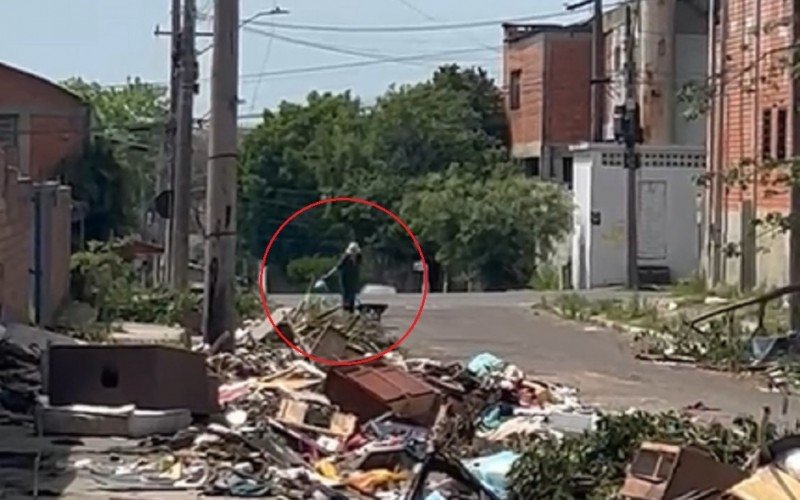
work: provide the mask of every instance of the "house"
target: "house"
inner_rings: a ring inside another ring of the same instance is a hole
[[[635,40],[634,59],[637,71],[637,86],[643,144],[658,146],[672,145],[705,147],[706,126],[704,120],[687,116],[688,105],[679,99],[680,91],[688,84],[705,81],[708,61],[708,0],[668,0],[659,2],[632,2],[632,21]],[[606,43],[607,105],[604,132],[606,138],[614,138],[614,107],[624,105],[625,47],[625,6],[608,11],[604,16],[604,27]]]
[[[0,147],[5,153],[7,162],[19,169],[20,174],[37,182],[53,180],[58,177],[60,168],[65,162],[74,160],[80,157],[90,138],[90,108],[82,100],[62,87],[23,70],[0,63]]]
[[[528,174],[571,184],[573,159],[569,151],[570,145],[590,140],[591,100],[591,58],[592,46],[591,21],[572,25],[504,24],[503,80],[511,135],[511,155],[521,160]],[[658,2],[632,2],[632,20],[637,70],[637,85],[644,144],[658,146],[674,145],[704,147],[706,126],[703,120],[686,117],[687,106],[677,95],[686,84],[705,80],[708,57],[708,0],[666,0]],[[614,140],[614,107],[624,104],[625,32],[625,6],[619,6],[604,14],[606,82],[604,86],[604,140]]]
[[[571,190],[576,210],[572,235],[557,249],[548,264],[559,267],[563,285],[584,288],[623,284],[626,277],[627,219],[624,169],[619,162],[623,148],[615,142],[615,108],[624,103],[626,5],[604,13],[605,56],[604,103],[604,142],[589,144],[591,119],[591,69],[592,39],[590,22],[568,26],[504,24],[503,74],[513,156],[521,160],[528,174],[559,182]],[[643,168],[638,172],[639,276],[648,275],[658,281],[683,279],[697,272],[702,238],[698,216],[702,197],[696,185],[705,168],[705,123],[686,117],[687,106],[677,95],[687,83],[705,80],[707,61],[707,0],[665,0],[657,2],[631,2],[631,17],[642,140],[640,148]]]
[[[758,174],[758,181],[742,186],[726,185],[720,178],[743,164],[762,166],[773,161],[782,162],[799,154],[797,140],[798,102],[792,61],[795,54],[797,3],[780,0],[743,0],[739,2],[722,2],[714,24],[715,54],[711,70],[714,93],[710,111],[707,115],[711,138],[709,177],[712,181],[708,194],[707,224],[710,236],[705,247],[706,271],[713,283],[737,284],[745,290],[761,285],[778,286],[788,284],[789,254],[789,234],[754,223],[774,213],[787,215],[790,205],[790,196],[785,184],[771,185],[769,177]]]
[[[68,297],[72,213],[71,190],[56,180],[62,166],[79,158],[89,138],[89,107],[75,96],[56,85],[28,72],[0,63],[0,190],[0,320],[8,322],[32,322],[45,326],[52,323],[58,309]]]
[[[571,180],[571,159],[569,145],[589,140],[590,124],[591,28],[586,24],[567,26],[529,24],[504,24],[503,76],[507,112],[510,129],[512,156],[521,160],[528,175],[557,180],[569,184]]]

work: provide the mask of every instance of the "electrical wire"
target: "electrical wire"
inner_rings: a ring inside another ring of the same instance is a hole
[[[390,26],[351,26],[315,25],[284,23],[280,23],[265,21],[252,21],[251,24],[267,27],[273,27],[277,29],[307,31],[354,33],[385,33],[442,31],[477,28],[491,26],[498,26],[505,23],[523,22],[572,17],[577,13],[588,11],[588,7],[571,12],[560,11],[514,18],[497,19],[457,23],[449,23],[422,25]]]
[[[367,52],[311,41],[276,34],[260,30],[255,28],[246,27],[242,29],[247,32],[257,34],[289,43],[302,46],[314,48],[325,51],[341,54],[365,58],[377,60],[381,60],[397,56],[371,52]],[[401,63],[409,63],[406,61],[401,61]]]
[[[377,65],[402,61],[417,61],[434,58],[463,54],[467,54],[488,51],[484,48],[464,48],[430,53],[405,56],[389,57],[382,59],[335,64],[303,67],[249,74],[244,74],[240,76],[240,80],[245,80],[263,77],[268,78],[279,77],[300,74],[305,74],[339,70]]]

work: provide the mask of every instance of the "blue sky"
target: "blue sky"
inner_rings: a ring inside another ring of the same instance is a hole
[[[168,75],[169,39],[152,34],[156,25],[169,29],[169,0],[4,0],[3,5],[4,26],[0,33],[0,61],[23,68],[54,80],[77,76],[107,84],[120,83],[133,76],[152,81],[166,82]],[[356,52],[369,52],[378,56],[397,57],[462,49],[476,49],[472,52],[429,60],[367,65],[353,68],[288,75],[245,78],[241,83],[242,114],[258,112],[265,107],[273,107],[282,100],[301,101],[311,89],[341,91],[348,89],[368,100],[383,92],[392,83],[408,83],[425,79],[438,64],[449,62],[484,66],[495,75],[500,65],[501,30],[499,25],[466,30],[380,34],[311,32],[275,29],[276,34]],[[328,1],[286,0],[241,0],[242,18],[278,6],[289,11],[288,15],[261,18],[265,21],[313,25],[362,26],[422,25],[512,18],[557,13],[563,10],[563,0],[428,0],[344,0]],[[242,31],[240,75],[370,60],[313,48]],[[208,81],[203,79],[195,113],[201,116],[208,108]],[[201,57],[201,78],[209,77],[210,52]],[[197,0],[200,11],[211,13],[212,0]],[[198,25],[198,30],[210,30],[210,22]],[[200,38],[197,47],[203,47],[208,40]],[[567,16],[547,22],[572,19]],[[273,28],[257,27],[268,32]]]

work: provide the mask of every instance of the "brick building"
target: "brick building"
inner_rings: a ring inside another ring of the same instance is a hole
[[[570,145],[588,140],[590,132],[591,29],[585,24],[570,26],[505,24],[504,32],[503,74],[513,156],[522,160],[528,174],[570,183],[572,172]]]
[[[89,139],[90,123],[90,113],[88,105],[79,98],[61,87],[28,72],[0,63],[0,149],[4,150],[8,163],[17,167],[21,175],[29,177],[35,182],[57,178],[59,168],[67,161],[72,161],[80,156]]]
[[[715,96],[709,116],[711,136],[710,169],[721,172],[746,163],[761,165],[772,160],[783,161],[797,155],[797,101],[793,87],[790,49],[796,38],[793,16],[800,3],[781,0],[743,0],[735,2],[722,2],[716,21]],[[779,285],[788,283],[789,234],[753,224],[755,220],[776,212],[786,214],[789,209],[789,193],[785,185],[773,185],[757,170],[751,170],[754,182],[750,182],[745,189],[719,183],[709,192],[709,238],[706,250],[708,272],[718,281],[739,285],[745,289],[760,285]]]
[[[79,158],[89,138],[89,112],[86,104],[57,85],[25,72],[0,63],[0,320],[7,322],[37,322],[45,326],[52,322],[58,309],[68,297],[72,209],[70,188],[59,184],[56,179],[62,166]]]

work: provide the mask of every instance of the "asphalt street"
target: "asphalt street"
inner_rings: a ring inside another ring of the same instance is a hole
[[[679,408],[699,402],[720,411],[709,413],[726,419],[739,414],[757,415],[765,405],[771,407],[773,415],[780,416],[783,404],[781,396],[760,391],[757,380],[702,370],[691,367],[662,365],[636,360],[629,339],[617,332],[567,321],[535,311],[531,306],[541,300],[542,294],[533,292],[508,292],[504,293],[430,294],[421,318],[405,344],[411,355],[448,360],[466,360],[479,353],[488,351],[519,366],[527,372],[548,380],[568,384],[579,389],[587,402],[615,409],[636,407],[653,410]],[[418,293],[362,297],[363,302],[384,302],[390,305],[383,322],[401,335],[408,327],[421,301]],[[800,401],[792,397],[785,420],[800,417]],[[285,305],[294,305],[300,296],[277,296],[272,298]],[[592,292],[597,297],[626,293],[609,291]]]

